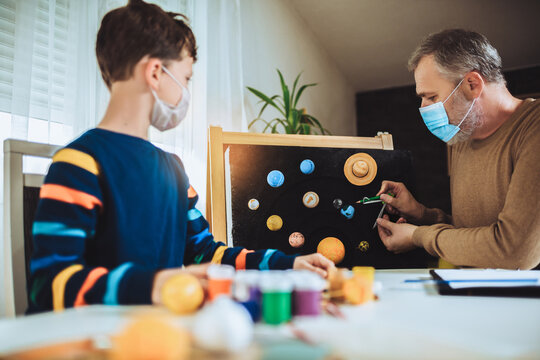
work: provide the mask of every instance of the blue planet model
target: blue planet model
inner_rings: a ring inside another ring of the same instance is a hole
[[[309,159],[306,159],[301,162],[300,167],[301,172],[307,175],[307,174],[311,174],[314,170],[315,169],[315,165],[313,161]]]
[[[282,172],[278,170],[273,170],[269,172],[267,176],[267,180],[268,184],[272,187],[280,187],[284,182],[284,176]]]
[[[345,216],[348,219],[352,219],[353,215],[354,217],[355,210],[353,206],[349,205],[345,208],[345,206],[340,210],[341,214]]]

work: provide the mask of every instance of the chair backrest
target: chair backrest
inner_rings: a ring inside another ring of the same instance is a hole
[[[33,246],[31,229],[39,197],[39,190],[43,182],[44,174],[24,174],[23,169],[23,156],[30,156],[51,158],[60,147],[52,145],[28,142],[19,140],[7,139],[4,143],[4,247],[3,251],[4,277],[4,288],[6,307],[5,312],[7,316],[23,315],[27,307],[27,281],[29,274],[29,260],[31,256]]]
[[[207,169],[207,206],[206,215],[212,233],[216,241],[221,241],[229,244],[227,237],[227,211],[225,177],[225,162],[224,155],[228,145],[264,145],[304,147],[337,148],[356,148],[390,150],[394,150],[392,135],[383,132],[374,137],[356,137],[336,136],[273,134],[229,132],[224,132],[221,127],[210,126],[208,136]]]

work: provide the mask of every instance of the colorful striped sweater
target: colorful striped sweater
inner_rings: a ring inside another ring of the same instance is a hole
[[[151,304],[151,291],[156,270],[206,262],[230,264],[239,269],[291,269],[295,258],[275,250],[250,251],[239,247],[229,247],[213,239],[206,220],[195,206],[198,198],[197,194],[191,186],[180,159],[175,155],[165,152],[143,139],[101,129],[92,129],[56,153],[40,192],[40,198],[33,226],[34,250],[30,264],[29,297],[29,313],[90,304]]]

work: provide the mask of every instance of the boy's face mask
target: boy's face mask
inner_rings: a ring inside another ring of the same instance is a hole
[[[467,117],[474,105],[476,98],[473,101],[466,114],[457,126],[450,123],[445,109],[444,104],[454,93],[460,86],[464,79],[462,79],[447,98],[442,102],[438,102],[431,105],[419,108],[420,113],[426,126],[431,133],[443,141],[446,142],[450,141],[460,130],[460,126]]]
[[[163,102],[157,95],[153,89],[151,89],[153,95],[155,99],[151,120],[151,125],[161,131],[164,131],[176,127],[185,117],[189,108],[190,96],[188,89],[181,84],[172,74],[169,70],[162,66],[163,71],[171,77],[175,83],[177,83],[182,90],[182,96],[180,102],[175,106]]]

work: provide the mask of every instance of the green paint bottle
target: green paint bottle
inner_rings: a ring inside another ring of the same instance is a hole
[[[270,271],[264,275],[261,281],[262,301],[262,309],[263,319],[266,324],[278,325],[288,321],[291,319],[291,296],[293,284],[283,271]]]

